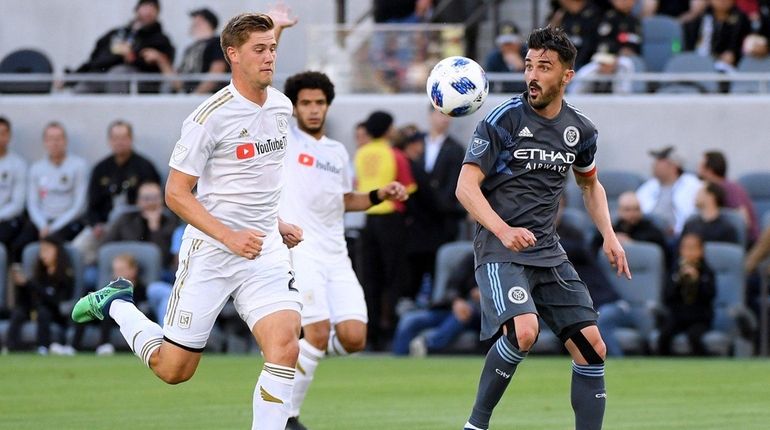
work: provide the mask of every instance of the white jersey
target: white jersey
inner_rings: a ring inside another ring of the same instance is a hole
[[[0,222],[7,221],[22,214],[25,207],[25,195],[27,168],[27,164],[21,157],[14,153],[9,152],[4,156],[0,158]]]
[[[344,194],[352,192],[349,156],[343,144],[324,136],[318,140],[295,127],[291,127],[287,156],[285,161],[286,175],[285,187],[282,194],[280,212],[283,220],[300,226],[303,230],[304,241],[297,247],[306,252],[325,254],[347,254],[347,249],[344,234]]]
[[[83,213],[86,207],[88,184],[88,167],[84,159],[68,153],[60,165],[53,164],[47,156],[31,165],[29,174],[27,190],[27,210],[30,218],[38,229],[48,228],[52,231],[57,231],[76,219]]]
[[[235,230],[252,229],[264,232],[267,236],[263,245],[263,255],[281,244],[280,237],[277,233],[278,206],[282,184],[283,161],[287,145],[288,121],[292,112],[292,105],[287,97],[273,87],[267,87],[268,94],[264,105],[260,106],[240,95],[231,82],[227,87],[214,94],[187,117],[182,126],[181,137],[175,146],[169,162],[169,167],[198,178],[196,197],[207,211],[228,227]],[[205,240],[227,251],[225,246],[189,224],[183,237]]]

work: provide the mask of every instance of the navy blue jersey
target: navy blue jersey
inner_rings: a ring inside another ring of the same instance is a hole
[[[494,262],[505,262],[544,267],[556,266],[567,259],[554,226],[560,198],[564,190],[570,167],[580,174],[590,174],[595,167],[594,159],[598,133],[591,121],[577,109],[563,101],[560,113],[554,119],[548,119],[537,114],[526,100],[526,93],[506,101],[491,111],[477,126],[463,162],[478,165],[485,175],[480,188],[494,210],[509,226],[527,228],[536,236],[537,244],[518,253],[505,248],[497,237],[480,225],[477,225],[474,244],[477,265]]]

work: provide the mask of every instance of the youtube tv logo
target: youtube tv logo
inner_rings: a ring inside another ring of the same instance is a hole
[[[302,153],[298,156],[298,160],[299,164],[307,166],[313,166],[315,162],[315,158],[311,155]]]
[[[255,147],[253,143],[245,143],[247,144],[242,144],[236,147],[236,155],[237,159],[248,159],[254,157],[256,153]]]

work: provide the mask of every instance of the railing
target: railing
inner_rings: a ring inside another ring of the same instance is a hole
[[[72,84],[83,82],[114,83],[126,83],[128,88],[126,94],[139,95],[140,83],[154,83],[169,84],[175,81],[190,82],[212,81],[217,82],[228,82],[231,74],[190,74],[170,76],[159,74],[136,73],[130,74],[33,74],[0,74],[0,93],[12,93],[17,92],[63,94],[73,93]],[[756,94],[770,94],[770,73],[736,73],[732,74],[710,73],[636,73],[621,76],[599,76],[583,78],[584,82],[617,82],[622,79],[635,83],[646,84],[650,87],[660,87],[669,84],[686,84],[695,85],[707,83],[747,83],[756,85]],[[524,74],[506,73],[486,73],[492,89],[497,83],[524,82]],[[335,80],[339,93],[373,93],[384,92],[366,85],[357,85],[347,86],[337,81],[341,79],[338,75]],[[415,81],[403,87],[405,93],[419,93],[424,91],[425,74],[413,77]],[[288,74],[276,74],[273,85],[281,89]],[[316,65],[319,69],[327,68],[339,71],[339,64],[331,63],[320,63]],[[28,88],[32,84],[41,91],[11,91],[14,87],[20,89]],[[430,69],[432,63],[427,61],[420,64],[426,74]],[[363,78],[350,69],[348,78],[358,79]],[[365,67],[378,68],[370,64]]]

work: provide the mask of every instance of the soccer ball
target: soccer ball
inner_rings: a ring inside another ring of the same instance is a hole
[[[480,108],[487,97],[489,85],[483,68],[476,62],[468,58],[460,56],[452,56],[442,60],[434,66],[427,80],[426,90],[434,108],[447,115],[454,117],[458,117],[472,114]]]

